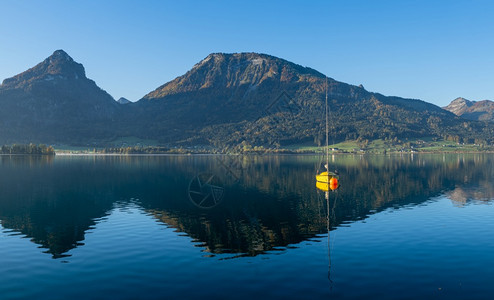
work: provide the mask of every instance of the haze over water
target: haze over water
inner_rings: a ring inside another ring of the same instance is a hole
[[[243,298],[299,299],[303,298],[370,299],[490,299],[494,293],[491,279],[494,275],[493,202],[494,154],[441,154],[437,155],[335,156],[330,164],[340,172],[340,189],[329,194],[329,200],[315,186],[315,175],[321,162],[318,156],[112,156],[61,157],[0,156],[0,295],[6,299],[84,299]]]

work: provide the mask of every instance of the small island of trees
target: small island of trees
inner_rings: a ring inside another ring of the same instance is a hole
[[[53,147],[42,144],[37,145],[32,143],[28,145],[21,145],[17,144],[9,145],[5,145],[1,146],[0,150],[0,154],[13,154],[36,155],[55,155],[55,151]]]

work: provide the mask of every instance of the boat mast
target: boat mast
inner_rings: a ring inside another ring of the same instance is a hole
[[[325,77],[326,81],[325,88],[325,105],[326,125],[326,166],[328,174],[329,177],[329,129],[328,110],[328,80],[326,75]]]

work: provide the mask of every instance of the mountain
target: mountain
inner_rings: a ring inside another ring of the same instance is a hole
[[[443,108],[453,113],[458,116],[471,120],[488,121],[494,121],[494,102],[489,100],[477,101],[471,101],[460,97],[452,101],[448,106]]]
[[[120,98],[116,101],[120,104],[126,104],[131,103],[131,101],[123,97]]]
[[[326,83],[331,114],[331,135],[335,140],[358,139],[400,139],[424,137],[434,137],[454,139],[489,139],[491,130],[474,122],[467,122],[435,105],[419,100],[389,97],[367,91],[361,86],[354,86],[331,79],[316,71],[269,55],[253,53],[237,53],[233,54],[215,53],[209,55],[185,74],[161,86],[149,93],[136,103],[143,115],[153,116],[147,120],[148,138],[161,138],[163,142],[177,142],[187,144],[210,144],[222,147],[245,144],[267,146],[306,143],[321,144],[324,139],[325,123],[324,104]],[[160,131],[161,126],[168,128],[166,132]]]
[[[321,145],[325,138],[325,95],[327,90],[330,112],[330,131],[332,141],[353,140],[365,141],[375,139],[393,140],[413,138],[432,137],[464,142],[493,143],[494,125],[464,119],[425,101],[386,96],[368,91],[362,86],[351,85],[329,78],[317,71],[270,55],[254,53],[212,53],[185,74],[155,89],[136,102],[129,103],[122,98],[116,101],[93,81],[87,78],[82,64],[75,62],[64,50],[57,50],[51,56],[32,68],[11,78],[5,79],[0,87],[0,143],[40,143],[99,146],[145,140],[168,146],[201,146],[222,149],[236,149],[260,146],[271,148],[293,144]]]
[[[456,115],[460,116],[468,110],[474,103],[474,102],[461,97],[459,97],[452,101],[448,106],[442,108],[453,113]]]
[[[0,86],[0,119],[2,125],[0,129],[0,140],[4,143],[36,142],[53,143],[71,143],[88,142],[110,137],[114,134],[109,126],[117,114],[118,104],[108,93],[98,87],[95,82],[86,77],[83,65],[76,62],[63,50],[57,50],[45,60],[34,67],[11,78],[5,79]]]
[[[295,93],[302,85],[307,85],[315,78],[324,76],[314,70],[302,67],[271,56],[253,53],[231,54],[214,53],[210,55],[193,67],[189,72],[158,88],[137,102],[138,107],[144,110],[146,115],[151,115],[149,128],[159,130],[156,125],[166,125],[169,130],[164,137],[168,140],[176,140],[180,137],[192,143],[209,143],[214,140],[223,139],[224,135],[229,135],[232,129],[242,130],[244,125],[270,113],[267,109],[278,97],[283,101],[293,101],[285,97]],[[220,136],[209,136],[220,130]],[[280,107],[271,107],[273,111]]]

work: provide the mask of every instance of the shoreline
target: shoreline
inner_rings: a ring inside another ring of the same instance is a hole
[[[55,156],[270,156],[274,155],[278,156],[282,155],[287,156],[291,155],[296,156],[303,156],[324,155],[324,153],[317,152],[307,153],[277,153],[273,152],[257,153],[154,153],[131,154],[113,153],[77,153],[55,152]],[[494,154],[493,149],[488,151],[435,151],[413,152],[398,152],[376,153],[369,152],[365,153],[330,153],[330,155],[357,155],[361,156],[370,155],[409,155],[432,154]],[[26,155],[33,156],[29,154],[1,154],[4,155]]]

